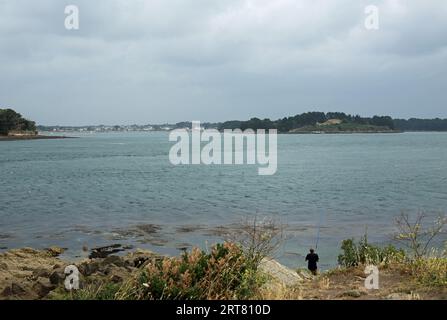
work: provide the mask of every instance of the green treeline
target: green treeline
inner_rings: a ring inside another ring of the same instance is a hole
[[[253,118],[247,121],[227,121],[216,125],[220,129],[240,129],[244,130],[249,128],[254,129],[276,129],[280,132],[288,132],[295,129],[308,127],[311,128],[332,119],[337,119],[342,121],[342,125],[350,125],[349,128],[365,128],[369,126],[380,128],[386,128],[391,130],[404,131],[447,131],[447,119],[420,119],[414,118],[408,119],[394,119],[389,116],[384,116],[362,117],[358,115],[352,115],[341,112],[307,112],[301,114],[276,120]]]
[[[288,132],[298,128],[309,127],[313,127],[319,124],[322,124],[329,120],[336,119],[341,120],[341,123],[358,125],[359,127],[367,125],[386,128],[392,130],[396,129],[394,121],[390,116],[375,116],[370,118],[346,114],[342,112],[330,112],[326,113],[322,112],[307,112],[301,114],[276,120],[253,118],[247,121],[229,121],[219,124],[219,129],[239,129],[244,130],[249,128],[254,129],[276,129],[280,132]]]
[[[404,131],[447,131],[447,119],[441,119],[437,118],[433,119],[422,119],[412,118],[407,120],[403,119],[395,119],[394,122],[397,129]]]
[[[22,115],[18,113],[11,109],[0,109],[0,135],[7,135],[11,132],[31,132],[35,133],[36,129],[35,122],[28,120],[23,118]]]

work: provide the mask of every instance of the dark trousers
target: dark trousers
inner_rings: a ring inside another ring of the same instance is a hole
[[[309,270],[313,275],[317,275],[317,269],[309,269]]]

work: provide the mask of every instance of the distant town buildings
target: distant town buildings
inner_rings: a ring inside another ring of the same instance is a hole
[[[179,128],[190,130],[191,128],[191,122],[182,122],[175,124],[167,124],[155,125],[151,124],[143,125],[101,125],[79,126],[38,126],[37,129],[38,131],[47,132],[56,132],[54,133],[63,132],[92,133],[115,132],[141,132],[164,131],[170,131],[174,129],[181,129]],[[217,128],[217,124],[206,123],[206,128]]]

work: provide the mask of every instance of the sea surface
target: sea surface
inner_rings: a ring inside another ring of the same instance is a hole
[[[278,135],[278,170],[274,176],[258,176],[258,165],[189,165],[175,166],[170,163],[168,155],[173,142],[169,142],[168,133],[161,132],[109,133],[80,134],[78,139],[15,141],[0,142],[0,250],[28,246],[42,249],[54,245],[68,248],[66,255],[73,257],[86,256],[83,246],[92,247],[118,243],[125,246],[150,249],[167,254],[178,254],[180,250],[194,246],[206,247],[227,237],[227,233],[248,219],[273,219],[284,228],[284,240],[275,258],[291,267],[305,267],[304,257],[310,247],[317,247],[323,269],[336,265],[341,240],[352,237],[361,237],[366,231],[371,242],[382,244],[391,242],[395,217],[403,211],[413,215],[421,211],[426,213],[429,221],[447,211],[447,133]]]

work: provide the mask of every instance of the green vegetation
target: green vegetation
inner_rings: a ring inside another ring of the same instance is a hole
[[[168,299],[248,299],[254,296],[261,281],[253,265],[238,245],[226,242],[227,243],[214,245],[209,254],[196,248],[190,253],[185,253],[180,257],[167,258],[147,265],[139,275],[118,292],[117,297],[128,299],[149,299],[153,300]]]
[[[447,224],[447,218],[441,215],[431,224],[424,223],[425,215],[420,213],[413,218],[402,212],[395,220],[397,231],[393,238],[408,249],[407,250],[399,249],[392,245],[381,247],[369,244],[366,234],[356,243],[354,239],[348,239],[343,241],[341,247],[343,253],[338,256],[338,261],[341,266],[345,268],[350,268],[372,264],[397,270],[402,273],[410,275],[410,280],[415,282],[425,288],[434,287],[445,287],[447,284],[447,253],[446,248],[442,249],[436,249],[430,245],[444,235],[444,228]],[[447,242],[444,242],[445,247]]]
[[[68,292],[61,287],[50,294],[49,299],[66,300],[157,300],[161,300],[236,299],[250,299],[255,297],[265,280],[257,271],[257,266],[247,256],[240,246],[226,242],[212,247],[210,254],[195,247],[190,253],[186,252],[179,257],[167,257],[149,262],[141,267],[139,271],[124,282],[119,284],[112,283],[96,278],[92,280],[84,279],[85,285],[79,290]]]
[[[443,256],[435,257],[417,258],[409,264],[409,270],[419,283],[428,286],[433,287],[437,286],[439,287],[443,287],[447,286],[447,257],[444,251]]]
[[[432,119],[423,119],[411,118],[407,120],[405,119],[395,119],[394,122],[397,129],[404,131],[447,131],[447,119],[442,119],[438,118]]]
[[[289,132],[293,131],[298,132],[325,131],[339,132],[346,131],[359,131],[394,130],[395,128],[393,119],[388,116],[375,116],[371,118],[367,118],[357,115],[353,116],[342,112],[308,112],[302,114],[273,121],[269,119],[265,119],[253,118],[247,121],[228,121],[220,124],[218,129],[239,129],[244,130],[249,128],[254,130],[259,129],[276,129],[280,132]],[[341,124],[333,126],[329,125],[322,125],[326,122],[335,119],[340,120]]]
[[[68,292],[63,288],[61,287],[54,291],[49,294],[48,298],[52,300],[114,300],[117,293],[121,289],[121,284],[110,283],[99,281],[101,282],[94,282],[87,284],[81,289]]]
[[[391,245],[385,247],[381,247],[369,244],[365,235],[357,244],[354,239],[343,240],[341,248],[343,253],[339,255],[338,260],[340,265],[345,268],[353,268],[370,264],[399,270],[401,273],[410,275],[412,281],[416,281],[417,283],[426,287],[441,287],[447,285],[447,256],[445,251],[440,251],[432,250],[432,255],[416,256],[410,252],[406,252]]]
[[[311,126],[307,126],[296,129],[291,130],[291,132],[296,133],[309,133],[314,132],[335,133],[352,133],[361,132],[359,133],[366,132],[392,132],[396,131],[386,126],[377,126],[368,124],[346,123],[339,123],[341,124],[319,125]]]
[[[247,121],[239,121],[235,120],[217,124],[214,125],[221,129],[239,129],[244,130],[249,128],[254,129],[275,129],[283,133],[291,131],[305,133],[303,132],[321,131],[330,133],[341,132],[382,132],[395,130],[396,131],[447,131],[447,119],[418,119],[414,118],[408,119],[393,119],[388,116],[361,117],[360,115],[351,115],[341,112],[307,112],[301,114],[276,120],[253,118]],[[341,121],[341,125],[327,126],[322,127],[318,125],[332,119],[337,119]],[[215,124],[207,124],[208,128]],[[185,126],[182,122],[183,127],[191,127]]]
[[[18,113],[11,109],[0,109],[0,135],[7,135],[12,132],[23,133],[31,133],[35,134],[36,130],[35,122],[25,119]]]
[[[391,245],[389,245],[383,248],[368,243],[367,235],[365,235],[356,243],[354,239],[347,239],[342,241],[341,249],[343,253],[338,256],[338,263],[344,267],[353,267],[361,265],[369,265],[367,264],[379,265],[388,264],[393,262],[402,261],[405,257],[405,253],[402,249],[398,249]]]

